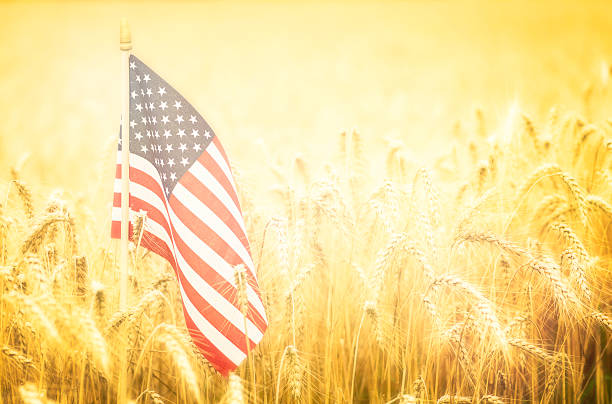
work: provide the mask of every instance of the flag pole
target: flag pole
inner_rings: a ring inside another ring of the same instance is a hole
[[[129,227],[129,154],[130,154],[129,143],[129,58],[132,47],[130,30],[126,19],[121,19],[120,25],[121,77],[121,91],[122,113],[121,131],[122,135],[121,172],[121,229],[120,252],[120,268],[121,272],[120,281],[120,311],[124,313],[127,309],[128,275],[129,255],[128,257]],[[125,337],[125,333],[121,334],[121,359],[119,379],[117,394],[117,403],[122,404],[127,403],[127,349]]]

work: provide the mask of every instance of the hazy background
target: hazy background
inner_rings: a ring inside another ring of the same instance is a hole
[[[198,109],[216,131],[232,159],[253,184],[252,192],[265,193],[276,181],[267,168],[272,161],[286,168],[299,153],[316,169],[336,153],[340,130],[357,128],[362,132],[369,157],[381,162],[389,141],[401,141],[416,165],[430,163],[433,157],[451,149],[452,128],[458,120],[467,133],[474,127],[475,109],[482,106],[486,125],[494,126],[505,119],[511,107],[540,118],[555,103],[589,115],[595,120],[607,117],[605,111],[588,111],[588,85],[607,78],[608,61],[612,60],[612,28],[609,21],[612,9],[608,2],[469,2],[414,1],[408,2],[309,3],[136,2],[0,3],[0,178],[9,179],[8,168],[29,152],[22,171],[23,179],[44,191],[57,187],[111,204],[110,186],[114,173],[112,153],[119,124],[120,106],[120,54],[118,48],[119,19],[126,16],[132,26],[134,53],[180,91]]]

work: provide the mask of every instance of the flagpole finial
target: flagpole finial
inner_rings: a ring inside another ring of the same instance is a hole
[[[127,19],[122,18],[120,22],[120,50],[127,51],[132,49],[131,39],[131,35]]]

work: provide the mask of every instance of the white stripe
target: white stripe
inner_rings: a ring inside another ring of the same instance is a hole
[[[244,322],[244,318],[241,312],[222,295],[200,276],[186,261],[177,247],[176,257],[179,264],[179,268],[189,283],[198,294],[205,300],[218,312],[245,335]],[[256,343],[260,341],[263,335],[250,319],[247,319],[247,325],[248,337]]]
[[[186,310],[194,322],[201,333],[212,342],[214,346],[218,349],[232,362],[236,365],[239,365],[244,359],[247,356],[221,333],[204,317],[200,313],[189,300],[184,291],[182,286],[179,281],[180,290]]]
[[[211,142],[205,151],[213,158],[225,174],[227,178],[228,178],[234,189],[234,193],[238,194],[237,193],[237,189],[234,182],[230,167],[228,165],[225,159],[214,143],[215,142]]]
[[[196,161],[189,170],[198,181],[215,195],[220,200],[222,204],[226,206],[246,236],[245,226],[243,220],[243,218],[238,208],[231,197],[225,189],[209,171],[206,167],[202,165],[199,161]]]
[[[254,265],[248,252],[236,234],[230,229],[228,225],[215,214],[210,208],[194,195],[184,186],[179,181],[176,185],[173,191],[173,196],[191,212],[197,212],[197,217],[218,235],[241,259],[254,273]]]
[[[176,233],[194,253],[228,282],[236,288],[234,277],[234,268],[229,264],[207,245],[186,226],[183,223],[176,215],[171,206],[169,211],[173,226],[173,228]],[[259,298],[249,283],[247,286],[247,296],[249,301],[255,308],[263,319],[267,322],[263,305]]]

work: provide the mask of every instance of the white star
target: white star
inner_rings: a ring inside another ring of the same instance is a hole
[[[181,102],[181,101],[176,100],[174,104],[174,106],[177,110],[181,108],[182,107]]]
[[[147,124],[147,120],[146,117],[143,116],[141,119],[141,120],[143,124]]]
[[[160,87],[159,86],[159,90],[158,92],[160,96],[162,96],[166,93],[165,86],[164,88]]]
[[[148,95],[146,96],[151,96],[153,94],[151,88],[147,88],[146,94]]]
[[[132,69],[132,70],[136,68],[136,66],[135,62],[130,62],[130,69]]]
[[[181,138],[185,136],[186,136],[186,135],[183,129],[179,129],[179,132],[178,130],[177,135]]]
[[[163,136],[167,139],[172,136],[170,131],[169,130],[165,130]]]
[[[162,148],[161,145],[157,145],[157,149],[158,153],[161,153],[162,152]]]
[[[154,103],[149,103],[149,110],[154,110],[155,108]]]
[[[193,128],[191,135],[195,138],[199,136],[200,136],[198,130],[194,129]]]
[[[151,138],[152,135],[150,131],[148,129],[146,132],[146,136],[149,138]]]
[[[152,120],[153,125],[156,125],[157,123],[157,119],[155,115],[154,117],[153,115]]]
[[[162,167],[164,167],[165,163],[164,163],[163,159],[161,159],[159,165]]]
[[[149,107],[147,103],[144,103],[144,108],[147,112],[149,109]]]
[[[167,144],[166,147],[166,152],[170,152],[174,149],[173,148],[172,144]]]
[[[204,134],[204,135],[207,139],[211,138],[211,137],[210,133],[207,129]]]
[[[159,138],[160,136],[158,131],[156,129],[155,134],[155,138]]]
[[[147,147],[148,146],[144,145],[142,146],[141,147],[141,151],[146,154],[147,152]]]
[[[147,81],[151,80],[149,74],[145,74],[143,79],[145,82],[149,82]]]
[[[169,190],[168,187],[165,187],[165,193],[168,194],[169,194]]]
[[[162,110],[166,110],[164,109],[168,108],[167,103],[166,101],[162,101],[161,103],[160,101],[160,106],[159,106]]]
[[[169,160],[168,158],[168,164],[171,168],[172,167],[175,165],[174,159],[170,158]]]
[[[177,179],[176,175],[177,174],[173,172],[173,173],[170,174],[170,180],[174,181],[175,180]]]
[[[182,158],[180,163],[184,166],[187,166],[189,163],[188,159],[184,157]]]
[[[194,144],[193,149],[195,151],[200,151],[201,149],[201,148],[200,144]]]
[[[131,94],[132,99],[134,99],[139,95],[135,92],[137,91],[132,91]]]
[[[182,121],[183,123],[183,119],[182,115],[177,115],[175,120],[179,125]]]
[[[189,121],[193,124],[195,124],[197,121],[196,117],[192,115],[191,114]]]
[[[141,140],[143,136],[142,137],[141,132],[136,132],[135,135],[135,139],[139,141]]]
[[[140,83],[141,81],[140,75],[137,75],[136,77],[136,81]]]
[[[136,104],[136,105],[135,109],[140,112],[141,112],[143,108],[142,105],[143,104]]]
[[[132,120],[131,122],[130,120],[130,127],[133,128],[136,126],[136,122]]]
[[[187,148],[186,144],[180,143],[179,150],[181,150],[181,152],[184,152]]]
[[[165,124],[169,123],[169,117],[167,116],[162,116],[161,122]]]
[[[163,173],[162,176],[163,180],[166,180],[167,178],[167,177],[166,173]]]

